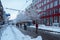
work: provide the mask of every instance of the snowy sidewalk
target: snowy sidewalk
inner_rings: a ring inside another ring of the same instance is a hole
[[[18,30],[15,26],[9,25],[2,34],[1,40],[42,40],[41,36],[36,37],[38,38],[32,39],[30,39],[32,38],[27,35],[22,34],[22,32]]]
[[[47,31],[51,31],[60,33],[60,27],[50,26],[46,26],[42,25],[44,26],[39,25],[38,29],[46,30]],[[29,27],[35,28],[35,26],[31,26]]]

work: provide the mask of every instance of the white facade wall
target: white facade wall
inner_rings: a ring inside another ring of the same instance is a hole
[[[26,11],[28,16],[29,16],[33,19],[39,18],[37,17],[39,16],[38,13],[42,10],[38,8],[41,6],[40,4],[36,6],[34,6],[42,0],[34,0],[31,2],[33,3],[28,6],[30,7],[27,7],[27,11]],[[38,9],[36,9],[37,6]],[[30,12],[31,13],[28,12],[29,10]],[[31,8],[31,6],[32,6],[32,7]]]

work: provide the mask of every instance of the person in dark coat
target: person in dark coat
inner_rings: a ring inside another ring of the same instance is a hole
[[[36,33],[38,33],[38,23],[36,23]]]
[[[24,26],[24,30],[27,30],[27,27],[25,23]]]

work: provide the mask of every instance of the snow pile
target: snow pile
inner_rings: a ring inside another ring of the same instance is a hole
[[[20,32],[15,26],[9,25],[11,26],[8,26],[2,34],[1,40],[42,40],[41,36],[36,37],[38,38],[31,39],[31,37],[27,35],[22,34],[22,32]]]
[[[60,32],[60,28],[59,27],[49,26],[44,26],[46,27],[42,26],[44,27],[39,26],[39,30],[40,29],[48,30],[56,32]]]
[[[38,38],[31,39],[31,37],[27,36],[26,37],[25,35],[24,40],[42,40],[42,37],[40,36],[36,37]]]
[[[60,27],[51,26],[39,25],[38,29],[49,30],[49,31],[60,32]],[[33,26],[35,25],[29,27],[35,28],[37,27]]]
[[[39,36],[38,37],[34,39],[30,39],[33,40],[42,40],[42,38],[43,37]]]
[[[3,33],[1,39],[2,40],[15,40],[14,36],[9,26]]]

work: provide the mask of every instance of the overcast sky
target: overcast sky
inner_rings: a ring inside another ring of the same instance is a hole
[[[31,5],[32,0],[28,0],[27,4],[26,1],[27,0],[1,0],[5,11],[8,13],[12,14],[11,15],[10,19],[15,19],[18,13],[17,11],[5,9],[6,8],[10,8],[20,10],[24,10],[30,3]]]

